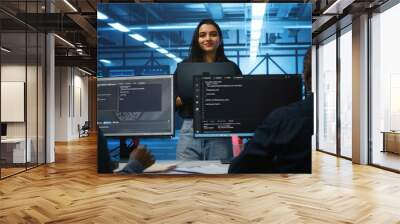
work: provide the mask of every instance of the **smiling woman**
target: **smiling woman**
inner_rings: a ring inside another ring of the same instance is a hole
[[[198,25],[194,32],[191,44],[189,56],[189,60],[192,62],[224,62],[228,61],[227,57],[225,56],[222,32],[220,28],[216,22],[211,19],[203,19]]]
[[[180,116],[184,119],[180,134],[176,152],[176,156],[178,160],[209,160],[230,159],[232,156],[232,146],[230,138],[212,138],[202,139],[193,137],[193,102],[183,102],[181,97],[177,96],[176,103]],[[229,62],[235,65],[237,71],[236,74],[242,74],[239,67],[225,56],[222,32],[217,23],[211,19],[205,19],[200,21],[194,32],[190,48],[189,57],[183,62],[205,62],[209,63],[220,62]]]

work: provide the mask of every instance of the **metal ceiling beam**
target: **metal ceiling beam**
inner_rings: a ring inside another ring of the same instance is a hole
[[[55,65],[58,66],[75,66],[92,67],[96,67],[97,63],[97,59],[89,56],[55,56]]]

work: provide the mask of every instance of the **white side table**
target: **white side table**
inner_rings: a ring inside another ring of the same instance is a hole
[[[12,152],[13,150],[12,157],[12,162],[15,163],[20,163],[31,162],[31,145],[32,143],[30,138],[26,139],[25,143],[25,138],[8,138],[6,139],[2,139],[1,141],[2,147],[12,147]],[[25,149],[26,141],[28,143],[25,152]],[[24,160],[27,159],[26,161]]]

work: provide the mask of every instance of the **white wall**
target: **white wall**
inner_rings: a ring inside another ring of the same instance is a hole
[[[55,70],[55,141],[68,141],[68,121],[69,113],[68,109],[69,105],[68,100],[69,102],[69,89],[68,91],[70,81],[69,80],[68,71],[68,67],[56,67]]]
[[[78,124],[82,126],[86,120],[88,122],[88,78],[84,76],[84,74],[75,68],[69,67],[56,67],[56,77],[55,108],[55,120],[56,126],[55,141],[70,141],[79,137],[78,128]]]
[[[32,162],[44,163],[44,153],[45,148],[44,137],[44,126],[45,124],[43,111],[44,107],[44,92],[43,85],[44,87],[42,68],[41,66],[35,66],[15,63],[11,64],[3,64],[1,67],[1,82],[24,82],[26,89],[26,104],[23,105],[20,112],[27,115],[26,119],[22,122],[7,122],[7,138],[25,138],[25,134],[29,140],[30,148],[31,148]],[[11,107],[1,107],[2,112],[13,113]],[[20,94],[24,94],[24,90],[20,90]],[[8,96],[2,96],[3,98]],[[38,157],[39,161],[36,161]]]
[[[23,65],[14,64],[11,64],[7,65],[2,65],[1,68],[1,81],[11,81],[26,82],[25,77],[26,73],[26,69],[25,64]],[[11,123],[7,123],[7,136],[10,137],[25,137],[25,122],[9,122]],[[1,110],[7,110],[7,108],[1,108]],[[28,95],[30,95],[29,92]]]

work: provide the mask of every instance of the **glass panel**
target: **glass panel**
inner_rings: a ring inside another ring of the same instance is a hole
[[[38,65],[38,80],[37,78],[38,84],[38,126],[38,164],[42,164],[45,163],[45,61],[46,57],[45,46],[45,34],[39,34],[38,57],[39,62]]]
[[[352,34],[351,30],[342,35],[340,38],[340,65],[341,70],[340,77],[340,109],[341,131],[341,155],[347,157],[352,158]]]
[[[400,37],[400,33],[392,27],[397,27],[397,24],[400,19],[400,4],[380,14],[375,15],[372,19],[372,52],[371,56],[372,60],[372,68],[371,87],[372,95],[371,99],[372,141],[372,163],[393,169],[400,170],[400,108],[398,95],[400,95],[400,65],[398,61],[398,55],[400,51],[400,45],[397,43]]]
[[[7,133],[2,137],[1,144],[1,171],[2,177],[8,176],[21,171],[25,170],[26,160],[30,158],[30,151],[26,152],[26,130],[25,107],[26,75],[26,35],[25,31],[8,31],[7,27],[2,26],[1,43],[1,55],[1,120],[3,124],[6,124]]]
[[[27,55],[28,53],[27,62],[27,91],[26,98],[27,109],[27,141],[28,145],[27,149],[30,149],[31,153],[28,159],[27,167],[29,168],[37,166],[38,162],[38,95],[38,47],[39,43],[38,34],[35,30],[27,29]],[[37,13],[40,12],[40,5],[38,1],[34,1],[30,2],[27,2],[26,13],[27,11],[27,21],[34,23],[39,23]]]
[[[318,119],[319,117],[318,126],[318,145],[319,149],[325,151],[336,154],[336,84],[336,41],[335,36],[332,39],[320,45],[318,49],[318,94]]]
[[[37,64],[38,62],[38,48],[37,50],[38,42],[38,37],[36,32],[28,32],[27,35],[28,40],[27,42],[28,44],[27,49],[28,47],[27,76],[27,92],[26,96],[27,110],[27,135],[28,149],[30,148],[31,154],[28,153],[29,158],[27,163],[28,167],[32,167],[37,165],[37,149],[37,134],[38,130],[37,117],[37,103],[38,105],[37,97],[37,84],[38,76],[37,78],[38,70]]]

